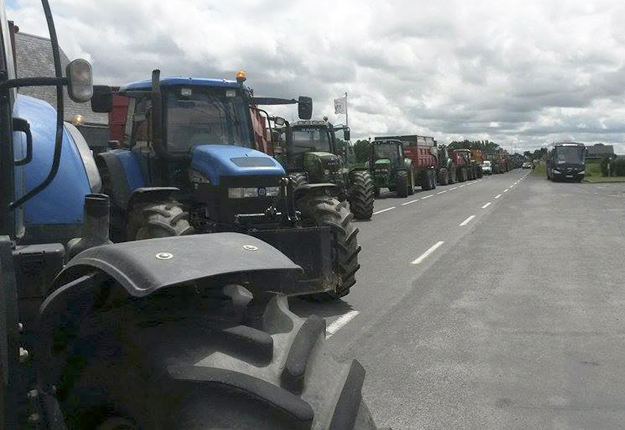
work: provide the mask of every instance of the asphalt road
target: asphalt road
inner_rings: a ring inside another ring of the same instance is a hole
[[[329,343],[340,358],[356,357],[368,371],[363,393],[378,424],[398,429],[500,429],[504,428],[613,429],[625,427],[625,300],[623,252],[625,245],[625,184],[588,184],[554,183],[528,175],[528,171],[516,170],[509,173],[443,187],[401,199],[389,193],[376,201],[376,214],[370,222],[359,222],[362,266],[352,292],[339,302],[320,304],[293,299],[292,309],[301,316],[316,313],[327,318]]]

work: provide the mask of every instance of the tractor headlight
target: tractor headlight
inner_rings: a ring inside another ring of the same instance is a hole
[[[228,197],[232,199],[242,198],[244,197],[244,193],[243,188],[229,188],[228,191]]]
[[[279,195],[279,187],[275,186],[277,187],[266,187],[266,196],[274,197]]]

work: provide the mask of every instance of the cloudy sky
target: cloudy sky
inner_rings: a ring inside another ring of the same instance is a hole
[[[535,149],[555,140],[570,139],[591,143],[613,143],[618,153],[625,153],[625,1],[528,0],[484,1],[449,0],[425,1],[394,1],[318,0],[314,1],[222,0],[51,0],[61,46],[70,58],[82,57],[92,61],[96,82],[114,85],[149,77],[152,68],[160,68],[163,74],[232,78],[238,69],[244,69],[256,95],[291,97],[310,94],[315,100],[315,116],[328,115],[334,123],[344,122],[344,115],[334,115],[333,99],[349,92],[349,120],[353,139],[386,134],[428,134],[444,142],[456,139],[487,139],[517,150]],[[8,14],[25,33],[47,35],[39,0],[7,0]],[[278,112],[290,119],[293,111]]]

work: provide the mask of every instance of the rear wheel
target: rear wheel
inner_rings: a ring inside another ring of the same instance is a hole
[[[466,180],[466,169],[465,167],[461,167],[459,171],[458,178],[458,182],[465,182]]]
[[[436,189],[437,185],[436,171],[432,169],[429,169],[428,172],[430,178],[431,184],[431,189]]]
[[[180,203],[174,200],[145,204],[135,206],[130,212],[126,236],[127,241],[187,235],[192,234],[194,230],[189,223],[189,215]]]
[[[457,181],[457,171],[456,167],[452,167],[449,171],[449,184],[455,184]]]
[[[373,179],[368,171],[355,171],[350,175],[351,185],[351,191],[349,201],[351,211],[356,219],[371,219],[373,213],[375,193],[375,189]]]
[[[409,193],[409,183],[410,179],[409,174],[407,171],[402,170],[397,172],[396,178],[397,182],[397,197],[407,197]]]
[[[440,185],[448,185],[449,183],[449,173],[446,168],[442,168],[439,172],[440,182],[439,180]]]
[[[478,167],[476,168],[477,172],[477,178],[482,178],[483,176],[483,172],[481,168]]]
[[[101,312],[88,324],[94,331],[82,330],[80,338],[72,340],[72,353],[58,387],[58,394],[69,429],[125,430],[152,429],[172,430],[237,429],[315,429],[354,428],[372,430],[377,428],[361,396],[365,372],[357,360],[338,363],[330,353],[325,340],[326,320],[314,315],[304,320],[289,311],[287,297],[279,295],[254,305],[245,289],[231,284],[228,293],[219,295],[219,289],[208,298],[205,290],[200,294],[192,288],[172,287],[125,305]]]
[[[313,299],[326,300],[335,300],[348,294],[351,287],[356,283],[355,274],[359,270],[358,255],[361,249],[357,240],[358,229],[354,225],[352,221],[354,215],[350,212],[347,201],[340,202],[336,199],[326,196],[316,196],[311,194],[303,196],[297,203],[298,208],[301,212],[303,220],[311,222],[318,226],[329,226],[333,234],[332,249],[332,259],[335,272],[339,278],[339,283],[334,291],[330,291],[314,295]]]
[[[415,191],[415,173],[414,169],[411,169],[410,174],[409,186],[408,191],[408,195],[413,195]]]
[[[420,181],[422,190],[423,190],[427,191],[432,189],[431,179],[429,174],[427,170],[423,170],[420,174]]]

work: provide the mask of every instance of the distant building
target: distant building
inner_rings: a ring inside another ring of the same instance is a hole
[[[600,143],[591,146],[587,146],[588,153],[586,158],[590,160],[595,159],[602,159],[606,157],[614,157],[615,155],[613,145],[605,145]]]
[[[16,59],[16,75],[20,78],[43,76],[55,76],[51,44],[49,39],[17,31],[15,35]],[[64,91],[65,121],[74,123],[90,145],[93,141],[108,142],[108,114],[96,113],[91,110],[90,103],[79,104],[72,101]],[[56,87],[24,87],[19,89],[19,93],[43,100],[56,107]],[[66,65],[70,62],[65,53],[61,49],[60,54],[62,67],[64,75]],[[78,116],[82,117],[81,122],[77,121]]]

